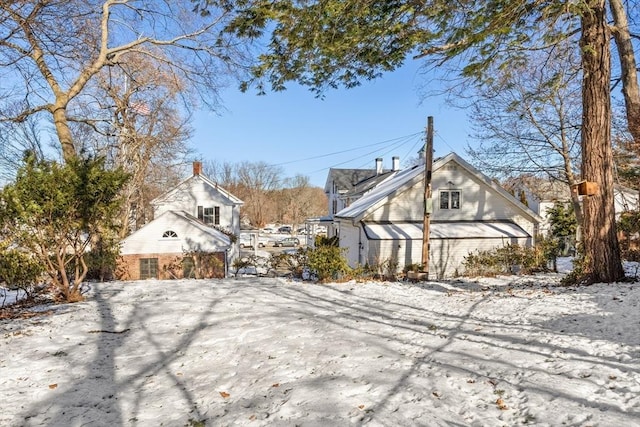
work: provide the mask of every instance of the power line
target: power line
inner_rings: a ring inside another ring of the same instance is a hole
[[[425,132],[420,132],[415,134],[407,136],[405,140],[400,144],[395,144],[388,149],[388,150],[384,152],[379,154],[377,157],[383,157],[393,151],[410,142],[414,140],[419,140],[423,139],[424,133]],[[365,154],[367,155],[375,153],[375,152],[376,151]],[[415,141],[413,145],[414,147],[415,145]],[[364,155],[360,157],[360,158],[364,157]],[[365,166],[360,166],[363,167]]]
[[[322,154],[306,158],[273,164],[268,164],[271,166],[280,166],[322,158],[333,156],[367,148],[376,147],[393,142],[390,146],[381,147],[336,164],[309,172],[303,174],[307,176],[314,175],[332,168],[364,158],[371,159],[371,155],[376,153],[383,149],[387,150],[376,157],[383,156],[412,142],[413,143],[408,153],[415,149],[416,145],[424,138],[425,130],[419,132],[370,144],[363,145],[356,147],[330,153]],[[289,177],[285,177],[274,180],[274,184],[280,184],[281,185],[289,179]],[[363,166],[358,168],[365,168]]]
[[[411,141],[415,138],[421,138],[425,131],[421,131],[413,134],[401,137],[386,141],[384,143],[391,141],[398,141],[389,148],[384,154],[388,154],[392,150],[400,147],[406,144]],[[371,155],[379,151],[380,150],[374,150],[363,154],[354,158],[349,159],[339,163],[310,172],[312,174],[349,163],[350,163],[368,156],[369,160]],[[379,143],[369,145],[369,146],[380,145]]]
[[[439,134],[436,130],[435,135],[453,152],[457,151]]]
[[[415,142],[412,146],[407,152],[404,157],[404,159],[410,158],[409,157],[412,152],[413,153],[417,153],[416,148],[417,147],[419,143],[421,146],[425,143],[423,141],[424,139],[421,134],[421,136],[418,140],[417,138]]]
[[[413,134],[401,137],[391,139],[371,144],[369,144],[331,153],[323,154],[306,158],[284,162],[271,165],[274,166],[280,166],[300,162],[322,158],[345,153],[362,149],[376,146],[389,143],[389,142],[396,141],[415,136],[423,133],[424,132],[419,132]],[[370,152],[364,155],[372,154]],[[378,150],[374,151],[374,153]]]

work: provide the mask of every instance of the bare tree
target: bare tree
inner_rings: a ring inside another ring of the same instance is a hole
[[[282,179],[282,169],[262,162],[244,162],[237,164],[212,160],[204,163],[205,174],[218,183],[242,199],[245,203],[242,209],[243,218],[253,225],[261,227],[270,222],[290,223],[296,225],[303,223],[308,217],[321,215],[327,211],[327,199],[322,188],[310,187],[308,177],[300,175],[290,178]]]
[[[273,215],[271,211],[274,207],[272,201],[269,196],[271,192],[278,189],[282,180],[282,168],[268,164],[264,162],[241,162],[238,167],[238,189],[240,192],[238,195],[245,203],[243,207],[243,216],[247,218],[251,224],[260,227],[264,226],[269,218]]]
[[[316,200],[318,195],[309,184],[309,178],[302,175],[297,175],[284,181],[284,187],[280,193],[280,202],[277,207],[277,217],[284,223],[289,223],[293,225],[294,229],[308,218],[326,212],[326,203],[323,210],[318,213]],[[322,191],[322,196],[326,202],[326,196]]]
[[[619,57],[623,97],[625,102],[628,129],[634,140],[636,146],[640,146],[640,87],[638,82],[637,63],[635,56],[633,42],[633,37],[640,40],[640,34],[633,35],[630,30],[629,19],[622,0],[609,0],[609,6],[613,19],[613,24],[610,28],[617,47],[617,52]],[[635,19],[636,25],[638,16],[632,14],[632,19]],[[629,9],[631,13],[631,5]]]
[[[362,80],[373,79],[402,65],[409,56],[419,59],[436,68],[449,63],[458,76],[482,83],[493,78],[492,72],[495,67],[511,67],[525,60],[526,54],[568,40],[580,51],[582,75],[582,178],[600,190],[584,202],[584,255],[581,272],[576,270],[576,281],[581,283],[614,282],[624,277],[615,228],[615,222],[611,136],[611,49],[612,31],[623,31],[623,20],[614,17],[615,27],[610,26],[607,0],[588,0],[575,2],[557,1],[502,0],[457,2],[441,1],[420,2],[412,1],[383,2],[331,0],[317,2],[292,2],[288,0],[255,0],[248,3],[228,31],[251,38],[270,36],[270,44],[254,69],[252,82],[262,91],[267,83],[273,90],[284,90],[287,83],[293,81],[308,86],[319,95],[328,88],[357,86]],[[637,18],[637,1],[621,2],[615,1],[620,13],[633,20]],[[628,43],[620,58],[629,58],[633,52]],[[636,68],[624,63],[622,69]],[[214,0],[207,0],[207,4],[220,4]]]
[[[121,218],[121,237],[145,223],[148,218],[150,195],[158,193],[156,179],[160,175],[178,177],[190,154],[186,142],[191,134],[187,119],[183,119],[180,110],[176,107],[184,93],[184,86],[178,76],[154,71],[156,69],[148,58],[141,57],[115,67],[110,68],[96,78],[98,93],[105,93],[103,100],[113,105],[102,110],[111,114],[96,127],[103,136],[93,150],[108,157],[117,166],[128,172],[131,177],[124,191],[124,200]]]
[[[41,125],[35,117],[31,117],[19,123],[5,122],[0,122],[0,187],[3,181],[8,182],[14,179],[18,168],[21,164],[24,157],[27,152],[32,153],[39,159],[44,158],[42,135],[44,132]]]
[[[11,84],[0,86],[0,121],[21,122],[32,116],[45,117],[52,120],[64,160],[74,158],[81,148],[74,139],[70,122],[77,121],[93,122],[86,110],[89,104],[80,100],[92,81],[107,68],[127,61],[133,56],[151,58],[158,74],[178,76],[191,88],[197,88],[204,102],[213,107],[217,101],[217,91],[231,70],[238,70],[244,57],[230,39],[221,37],[218,30],[228,21],[228,12],[216,10],[194,16],[189,2],[162,0],[105,0],[97,1],[75,0],[0,0],[0,69]]]
[[[480,142],[477,148],[468,147],[467,151],[482,168],[493,175],[505,178],[521,175],[533,175],[563,182],[570,186],[578,183],[580,151],[581,122],[582,116],[579,58],[571,48],[558,45],[548,51],[530,55],[526,64],[495,70],[495,78],[478,89],[470,116],[476,130],[476,137]],[[572,203],[580,224],[582,219],[581,206],[577,194],[571,192]]]
[[[213,180],[228,190],[235,194],[238,190],[238,183],[239,179],[237,174],[238,168],[236,164],[229,162],[222,162],[214,160],[209,160],[204,162],[203,168],[206,175]]]

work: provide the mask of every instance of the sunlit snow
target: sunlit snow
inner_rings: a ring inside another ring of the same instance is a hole
[[[237,279],[118,282],[92,284],[85,303],[36,307],[41,312],[35,317],[1,321],[0,386],[0,426],[183,426],[187,425],[228,426],[332,426],[355,425],[386,426],[631,426],[640,424],[640,286],[635,283],[602,284],[586,287],[558,287],[560,275],[544,275],[425,283],[385,282],[315,284],[284,279],[241,277]]]

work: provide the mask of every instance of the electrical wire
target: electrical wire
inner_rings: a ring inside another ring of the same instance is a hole
[[[412,142],[411,148],[407,152],[407,156],[424,139],[425,131],[422,131],[407,135],[378,142],[359,146],[335,152],[322,154],[305,158],[268,165],[273,166],[280,166],[309,161],[364,149],[374,147],[380,147],[373,150],[341,162],[309,172],[304,173],[305,176],[310,176],[318,173],[327,171],[332,168],[356,161],[360,159],[367,158],[367,163],[356,169],[364,168],[370,161],[373,154],[378,153],[384,149],[385,151],[375,157],[383,157],[392,151],[399,149]],[[285,183],[289,178],[285,177],[273,181],[272,184],[276,185]],[[390,146],[387,144],[394,142]],[[384,148],[379,146],[384,144]]]
[[[394,141],[400,140],[418,135],[424,132],[420,132],[415,134],[391,139],[375,143],[335,152],[331,153],[323,154],[306,158],[295,160],[274,164],[271,166],[280,166],[295,163],[318,159],[335,155],[349,152],[384,144]],[[378,150],[365,154],[366,155],[376,152]]]
[[[424,130],[413,134],[384,141],[380,143],[370,144],[367,146],[363,146],[359,148],[365,148],[379,145],[383,143],[387,143],[391,141],[398,141],[389,149],[385,152],[387,153],[396,148],[398,148],[412,141],[416,138],[424,135]],[[333,168],[349,163],[353,162],[366,157],[366,158],[370,159],[371,155],[379,152],[379,148],[378,150],[373,150],[353,158],[310,172],[309,173],[310,175]],[[348,151],[354,151],[352,150],[345,150]]]
[[[405,154],[403,158],[403,159],[407,159],[410,157],[411,153],[417,153],[416,148],[419,144],[423,146],[424,146],[424,133],[422,134],[420,138],[416,140],[416,141],[411,147]]]
[[[455,152],[455,149],[439,134],[436,130],[435,132],[434,131],[435,135],[436,136],[453,152]]]
[[[386,151],[376,156],[377,157],[381,157],[383,158],[390,153],[412,141],[416,141],[412,144],[412,148],[420,141],[424,139],[424,132],[420,132],[406,137],[406,140],[399,144],[395,144]],[[367,164],[369,164],[370,159],[367,159],[367,162],[359,167],[357,168],[365,168]],[[377,153],[372,151],[371,153],[367,153],[367,155]]]

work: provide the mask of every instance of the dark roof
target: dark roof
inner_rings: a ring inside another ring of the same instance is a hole
[[[347,191],[351,190],[359,183],[365,180],[376,176],[376,169],[344,169],[330,168],[325,187],[325,191],[329,192],[334,182],[338,191]]]
[[[380,174],[371,176],[362,180],[345,193],[345,196],[352,197],[361,195],[374,188],[381,182],[391,175],[393,171],[386,171]]]

